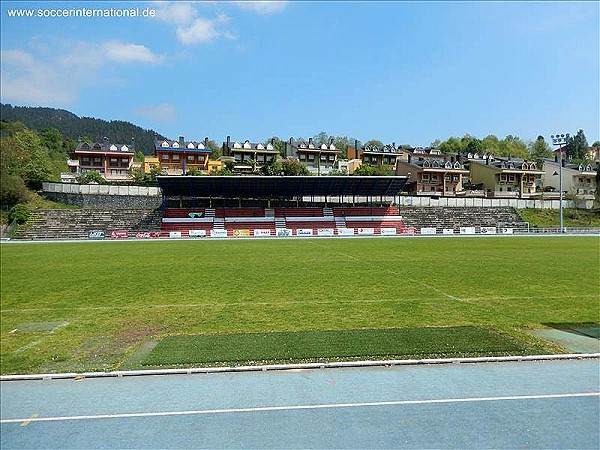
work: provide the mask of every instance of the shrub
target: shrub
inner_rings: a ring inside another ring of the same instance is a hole
[[[27,189],[22,178],[16,175],[11,175],[3,172],[0,176],[0,204],[10,206],[27,201]]]
[[[16,204],[9,212],[8,218],[11,223],[14,219],[20,224],[24,223],[28,221],[31,215],[31,213],[29,209],[26,205],[22,204]]]

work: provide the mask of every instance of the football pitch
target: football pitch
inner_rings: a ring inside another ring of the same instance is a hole
[[[562,352],[559,348],[530,334],[530,330],[567,324],[594,324],[599,322],[600,239],[596,237],[481,237],[349,239],[179,240],[64,243],[13,243],[1,245],[2,298],[1,303],[1,374],[112,370],[131,368],[293,361],[344,358],[487,355]],[[286,354],[268,353],[279,342],[286,345]],[[203,351],[208,338],[211,347]]]

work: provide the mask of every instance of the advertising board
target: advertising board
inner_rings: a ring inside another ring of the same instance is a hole
[[[357,230],[357,234],[360,235],[374,235],[375,233],[375,232],[374,228],[358,228]]]
[[[502,228],[500,229],[501,234],[513,234],[513,228]]]
[[[384,227],[380,229],[380,234],[383,236],[390,236],[398,234],[396,228],[390,227]]]
[[[497,231],[496,227],[481,227],[480,229],[480,233],[483,234],[496,234],[497,232]]]
[[[443,230],[443,234],[446,235],[453,235],[454,233],[454,229],[450,228],[444,228]]]
[[[330,228],[319,228],[317,231],[317,235],[320,236],[334,236],[334,229]]]
[[[129,234],[127,230],[113,230],[110,237],[113,239],[125,239],[129,237]]]
[[[436,228],[432,227],[423,227],[422,229],[421,227],[420,234],[423,235],[435,235],[436,233]]]
[[[459,232],[461,234],[476,234],[475,227],[460,227]]]
[[[227,237],[227,231],[225,230],[217,230],[213,229],[210,234],[212,238],[213,237],[217,237],[220,238]]]
[[[296,236],[313,236],[313,230],[311,229],[297,229],[296,232]]]
[[[160,234],[157,232],[137,232],[135,236],[136,239],[155,239],[160,237]]]
[[[269,229],[254,229],[253,232],[255,237],[267,237],[271,236],[271,230]]]
[[[189,230],[188,232],[188,236],[191,237],[206,237],[206,230]]]
[[[248,237],[251,235],[249,229],[234,229],[232,232],[232,236],[235,237]]]
[[[182,235],[181,231],[172,231],[170,232],[169,233],[169,238],[181,238],[182,236]]]
[[[88,239],[104,239],[105,237],[105,231],[101,230],[92,230],[88,232]]]
[[[354,228],[338,228],[337,231],[338,235],[341,236],[353,236],[355,231]]]
[[[292,236],[292,231],[291,229],[281,228],[276,228],[276,235],[279,237],[287,237]]]
[[[400,228],[400,234],[405,235],[416,235],[417,233],[417,229],[413,227],[402,227],[404,228]]]

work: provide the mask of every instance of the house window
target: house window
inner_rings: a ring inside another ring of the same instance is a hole
[[[198,163],[204,163],[205,160],[205,156],[204,155],[200,155],[197,157]]]
[[[88,157],[83,157],[82,159],[82,163],[86,163],[89,164],[90,160],[90,158]]]
[[[127,158],[122,158],[121,160],[121,164],[127,166],[129,163],[129,159]]]
[[[500,174],[500,182],[505,183],[507,180],[507,175],[505,174]]]
[[[424,173],[423,175],[422,173],[422,180],[425,181],[429,181],[429,175],[428,173]]]
[[[321,161],[326,161],[327,159],[326,155],[321,155],[320,158]]]
[[[168,161],[169,159],[169,155],[167,154],[162,154],[161,157],[162,160]]]
[[[235,161],[241,161],[241,154],[237,153],[235,153],[234,156]]]
[[[432,174],[431,177],[431,181],[433,182],[437,182],[438,180],[438,175],[436,174]]]
[[[515,174],[509,174],[508,176],[508,180],[509,182],[513,182],[514,184],[515,180]]]
[[[96,163],[101,163],[101,157],[95,157],[94,156],[93,161],[96,165]]]
[[[314,161],[315,157],[314,158],[314,154],[309,154],[308,156],[308,160],[310,161]]]
[[[178,154],[173,154],[172,156],[172,160],[175,161],[179,161],[180,159],[180,155]]]
[[[195,160],[195,156],[193,155],[188,155],[187,158],[188,162],[194,162]]]
[[[306,154],[302,153],[300,154],[299,155],[299,160],[302,161],[306,161]]]
[[[113,167],[118,165],[118,159],[116,158],[111,158],[110,161],[110,166]]]

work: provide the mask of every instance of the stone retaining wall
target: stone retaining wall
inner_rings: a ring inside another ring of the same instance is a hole
[[[111,209],[151,209],[158,208],[162,202],[162,194],[160,188],[156,187],[132,186],[90,185],[85,185],[62,183],[43,183],[43,195],[50,200],[71,205],[88,208]]]

